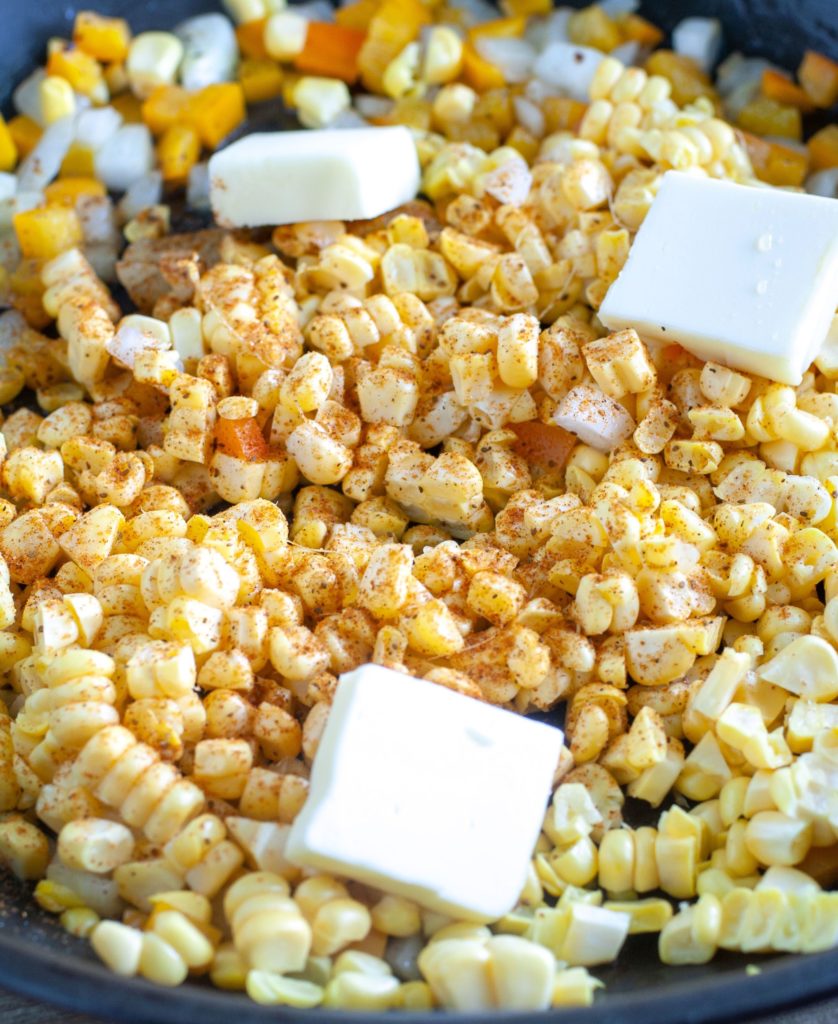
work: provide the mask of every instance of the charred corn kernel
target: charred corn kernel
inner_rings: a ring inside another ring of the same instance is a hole
[[[49,125],[65,117],[70,117],[74,115],[76,107],[75,95],[71,84],[64,78],[54,75],[48,75],[41,81],[40,90],[40,102],[42,114],[45,125]]]
[[[200,157],[201,143],[197,131],[188,125],[173,125],[164,132],[157,146],[157,153],[160,169],[165,181],[185,181]]]

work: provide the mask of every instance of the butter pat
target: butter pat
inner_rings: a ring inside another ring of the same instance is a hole
[[[404,126],[334,130],[313,130],[249,135],[215,154],[209,161],[211,206],[217,223],[223,227],[250,227],[318,220],[349,220],[373,218],[414,198],[420,186],[420,169],[412,136]]]
[[[341,678],[313,766],[308,799],[291,829],[286,855],[300,866],[343,875],[417,902],[440,913],[480,921],[497,920],[517,903],[543,819],[563,739],[560,730],[463,696],[432,683],[367,664]]]
[[[672,171],[665,175],[659,191],[635,239],[623,270],[608,292],[599,311],[600,321],[611,330],[633,326],[642,336],[677,343],[703,359],[710,360],[796,386],[824,343],[838,300],[838,201],[776,189],[744,186]]]

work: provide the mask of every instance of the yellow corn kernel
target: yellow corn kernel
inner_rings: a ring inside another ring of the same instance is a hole
[[[142,932],[115,921],[102,921],[93,930],[90,937],[91,944],[94,950],[110,970],[119,975],[129,977],[136,975],[139,969],[144,937]]]
[[[272,1006],[276,1005],[289,1006],[300,1009],[308,1009],[319,1005],[324,999],[324,988],[309,981],[287,977],[270,971],[258,970],[250,970],[246,977],[246,990],[249,997],[255,1002],[261,1005]]]
[[[65,117],[70,117],[74,115],[76,108],[75,94],[71,85],[66,79],[56,75],[47,75],[40,83],[40,103],[44,124],[49,125]]]

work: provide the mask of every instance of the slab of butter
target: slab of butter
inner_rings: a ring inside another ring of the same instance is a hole
[[[286,854],[291,861],[305,867],[340,874],[412,900],[440,913],[480,921],[497,919],[512,908],[519,897],[548,801],[563,739],[560,730],[461,695],[437,685],[371,664],[342,676],[313,765],[309,797],[291,829]]]
[[[712,360],[786,384],[797,385],[825,339],[838,301],[838,201],[779,189],[744,186],[678,172],[667,173],[635,240],[624,268],[608,292],[599,311],[600,321],[612,331],[633,326],[642,336],[677,343],[705,360]]]
[[[217,223],[224,227],[251,227],[319,220],[348,220],[373,218],[414,198],[420,186],[420,170],[412,135],[402,126],[331,130],[311,130],[249,135],[213,155],[209,163],[211,205]]]

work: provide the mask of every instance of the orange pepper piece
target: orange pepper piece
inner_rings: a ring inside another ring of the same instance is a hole
[[[190,100],[190,94],[184,89],[178,86],[170,85],[161,85],[154,89],[147,99],[141,105],[142,120],[156,136],[163,133],[175,124],[182,121],[188,104]]]
[[[619,25],[627,41],[635,41],[645,46],[656,47],[661,43],[664,37],[664,32],[655,25],[639,15],[631,13],[617,19]]]
[[[782,104],[794,106],[804,112],[811,112],[814,108],[814,104],[806,92],[785,75],[771,69],[766,69],[763,73],[761,83],[761,90],[763,95]]]
[[[381,5],[380,0],[356,0],[356,2],[339,7],[335,12],[335,22],[342,27],[350,28],[365,32],[369,27],[370,23]]]
[[[764,139],[743,131],[742,136],[756,176],[761,180],[773,185],[798,187],[803,184],[809,168],[809,158],[807,154],[794,148]]]
[[[807,49],[797,74],[798,80],[805,91],[815,105],[824,108],[831,107],[838,99],[838,62],[831,60],[828,56]]]
[[[304,50],[295,59],[295,68],[304,74],[335,78],[353,84],[359,76],[358,57],[365,40],[365,34],[361,31],[336,24],[317,22],[309,22]]]
[[[823,128],[810,137],[807,144],[810,157],[812,170],[815,171],[834,167],[838,167],[838,124],[832,124]]]
[[[236,35],[240,51],[243,57],[259,59],[263,59],[269,56],[264,43],[264,33],[267,17],[240,24],[236,29]]]
[[[91,11],[79,11],[76,17],[72,38],[79,49],[99,61],[106,62],[122,61],[127,57],[131,36],[129,25],[124,19],[106,17]]]
[[[463,59],[462,78],[465,83],[477,91],[482,92],[495,88],[502,88],[505,84],[505,79],[502,71],[479,55],[472,45],[467,43],[463,49]]]
[[[256,419],[252,418],[235,420],[219,418],[215,431],[215,437],[218,450],[224,454],[250,462],[267,460],[269,453],[269,448]]]
[[[246,114],[244,94],[241,84],[237,82],[228,82],[209,85],[190,96],[183,113],[182,121],[192,126],[197,132],[203,145],[212,150],[216,149],[223,139],[244,121]]]
[[[278,63],[268,58],[245,58],[239,63],[238,78],[244,92],[246,103],[255,103],[265,101],[281,95],[283,84],[283,72]]]

